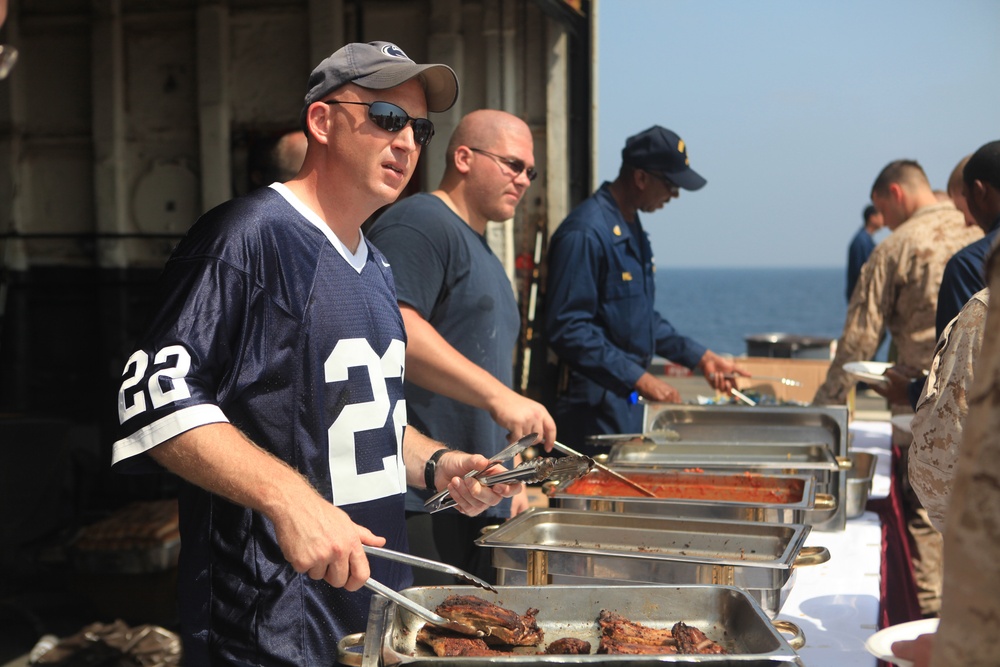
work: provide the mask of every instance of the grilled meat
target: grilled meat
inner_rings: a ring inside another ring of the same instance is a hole
[[[678,653],[677,647],[670,645],[655,645],[626,641],[620,641],[611,636],[606,635],[602,635],[600,641],[597,653],[602,654],[651,655],[655,655],[674,654]]]
[[[445,599],[435,610],[440,616],[469,625],[485,633],[485,643],[492,645],[500,644],[514,646],[536,646],[542,643],[544,636],[543,631],[538,627],[535,617],[537,609],[529,608],[523,616],[475,596],[453,595]]]
[[[673,627],[671,631],[678,644],[679,653],[688,654],[723,654],[727,652],[718,644],[710,639],[701,631],[698,628],[686,625],[682,622],[678,622]]]
[[[490,649],[482,639],[459,634],[427,624],[418,631],[417,640],[429,646],[438,657],[473,656],[491,656],[512,655],[508,652],[503,652]]]
[[[556,654],[571,655],[590,654],[591,650],[591,643],[577,638],[567,637],[558,639],[549,644],[545,651],[546,654]]]
[[[631,621],[617,613],[602,609],[598,622],[604,636],[610,636],[618,643],[634,643],[652,646],[674,646],[676,642],[674,637],[669,630],[652,628]]]
[[[602,610],[598,622],[602,632],[598,653],[607,654],[621,653],[626,654],[720,654],[725,653],[724,649],[705,635],[698,629],[680,622],[676,623],[671,630],[651,628],[631,621],[614,612]]]

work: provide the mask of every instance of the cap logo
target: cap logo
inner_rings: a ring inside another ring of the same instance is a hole
[[[391,57],[405,59],[409,60],[408,56],[397,46],[393,44],[388,44],[383,46],[381,50],[383,54]]]
[[[683,153],[685,152],[685,145],[683,141],[684,140],[678,140],[678,146],[677,148],[678,152]]]

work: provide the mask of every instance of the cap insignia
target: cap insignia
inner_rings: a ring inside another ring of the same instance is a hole
[[[387,44],[381,48],[382,54],[392,57],[405,59],[409,60],[408,56],[397,46],[393,44]]]

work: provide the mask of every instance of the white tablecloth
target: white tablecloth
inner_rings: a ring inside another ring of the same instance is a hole
[[[843,532],[812,531],[806,541],[807,546],[826,546],[831,552],[831,560],[821,565],[797,568],[793,587],[777,618],[793,622],[801,628],[806,638],[806,645],[798,652],[805,667],[875,666],[876,660],[864,647],[865,640],[877,631],[879,608],[881,526],[878,515],[866,511],[862,516],[849,520]],[[887,497],[889,488],[890,450],[890,424],[886,422],[854,422],[850,428],[853,439],[852,450],[875,453],[878,457],[871,498]]]

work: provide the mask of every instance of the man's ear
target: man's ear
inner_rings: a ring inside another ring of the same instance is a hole
[[[327,144],[329,131],[331,125],[330,120],[330,106],[326,104],[312,104],[307,111],[306,124],[308,133],[312,135],[319,144]]]
[[[634,169],[632,173],[633,184],[637,190],[641,191],[645,189],[648,185],[650,178],[649,174],[643,170],[639,169]]]
[[[894,202],[900,203],[905,199],[906,191],[902,185],[898,183],[890,183],[888,186],[888,194]]]
[[[980,179],[975,179],[969,188],[967,185],[967,199],[971,199],[980,205],[990,194],[990,187]]]
[[[471,170],[471,161],[473,158],[473,152],[468,146],[458,146],[454,152],[453,157],[455,168],[459,173],[464,175],[469,173]]]

